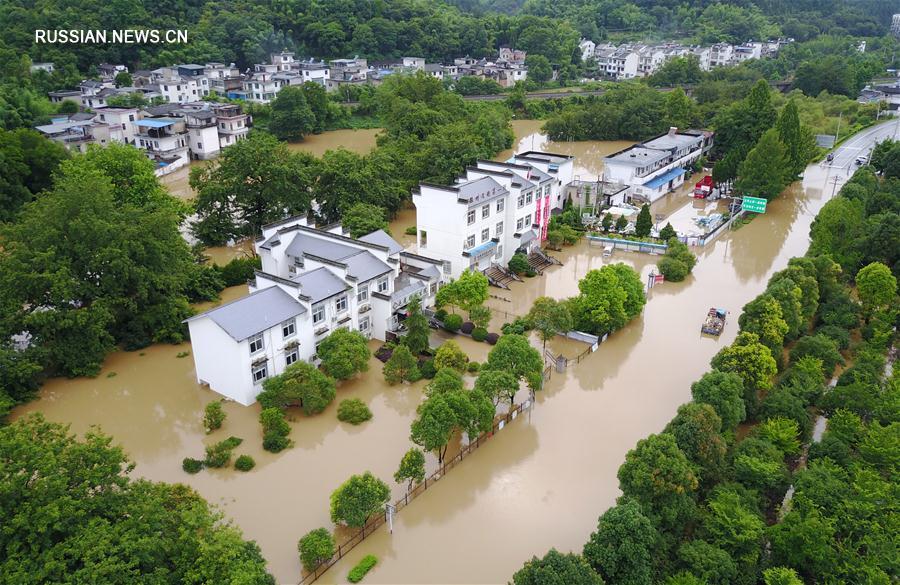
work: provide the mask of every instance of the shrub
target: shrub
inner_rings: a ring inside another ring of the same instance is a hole
[[[413,225],[414,226],[408,226],[404,231],[405,234],[411,236],[416,236],[417,234],[417,226]]]
[[[263,448],[268,451],[273,453],[277,453],[289,447],[292,442],[286,436],[273,432],[264,433]]]
[[[446,310],[444,309],[439,309],[437,310],[436,310],[434,315],[436,319],[443,322],[446,318],[448,314]]]
[[[357,583],[362,580],[367,573],[374,567],[377,562],[377,558],[373,555],[366,555],[356,566],[352,568],[348,575],[348,580],[352,583]]]
[[[232,450],[242,442],[242,439],[235,437],[229,437],[229,438],[207,447],[206,452],[205,465],[214,468],[219,468],[227,466],[230,462],[231,458]]]
[[[333,556],[335,551],[335,546],[333,538],[330,532],[324,528],[318,528],[309,532],[298,541],[298,550],[301,562],[305,570],[312,571]]]
[[[465,321],[461,326],[459,330],[462,334],[470,335],[475,328],[475,324],[470,321]]]
[[[461,316],[454,314],[450,314],[443,320],[444,328],[448,331],[456,333],[462,325],[463,320]]]
[[[323,371],[337,380],[346,380],[361,372],[365,372],[368,368],[370,353],[367,340],[360,332],[339,328],[332,332],[318,345],[317,354],[321,360]]]
[[[442,344],[437,350],[434,359],[434,365],[437,370],[444,368],[451,368],[461,373],[465,371],[467,366],[468,357],[455,341],[449,340]]]
[[[525,272],[525,276],[528,277],[533,277],[537,275],[537,273],[533,268],[529,267]]]
[[[255,466],[255,461],[251,456],[247,455],[242,455],[237,458],[235,462],[234,467],[240,471],[245,472],[252,470]]]
[[[489,324],[492,316],[492,312],[490,308],[482,305],[479,305],[472,308],[469,312],[469,319],[475,324],[476,328],[486,328]]]
[[[264,409],[272,407],[283,409],[289,406],[301,406],[306,415],[321,413],[334,399],[336,394],[335,380],[327,376],[312,365],[303,361],[289,365],[282,374],[266,379],[263,384],[263,391],[256,397]]]
[[[467,367],[467,371],[470,373],[477,373],[480,369],[481,365],[479,362],[473,361],[468,363]]]
[[[796,342],[790,353],[790,362],[794,363],[804,356],[810,356],[821,360],[822,364],[823,373],[826,377],[830,377],[837,365],[845,363],[839,352],[837,343],[831,338],[821,333],[803,337]]]
[[[850,333],[845,329],[836,325],[823,325],[817,329],[815,333],[818,334],[824,335],[834,341],[840,350],[843,350],[848,348],[850,344]]]
[[[501,330],[503,334],[517,334],[521,335],[532,329],[532,323],[527,318],[519,317],[513,321],[502,325]]]
[[[358,399],[346,399],[341,401],[338,407],[338,419],[343,422],[348,422],[354,425],[360,424],[372,418],[372,413],[365,403]]]
[[[190,474],[195,474],[199,472],[203,467],[204,463],[203,461],[191,458],[183,458],[182,467],[184,471]]]
[[[517,253],[512,256],[508,264],[508,267],[510,271],[516,274],[521,274],[530,269],[530,266],[525,255],[521,253]]]
[[[678,282],[683,281],[689,273],[687,266],[680,260],[666,256],[665,256],[657,262],[657,267],[660,273],[664,276],[667,281]]]
[[[264,408],[260,414],[260,420],[263,430],[263,448],[268,451],[277,453],[291,445],[287,436],[290,432],[290,426],[285,419],[284,411],[276,407],[270,407]]]
[[[473,330],[471,334],[472,337],[475,341],[484,342],[489,332],[485,328],[479,327]]]
[[[405,380],[412,381],[420,376],[417,365],[417,360],[406,346],[400,346],[394,350],[390,358],[384,365],[382,370],[386,381],[391,385],[393,385]]]
[[[496,345],[498,341],[500,336],[496,333],[491,332],[493,333],[488,333],[485,338],[485,340],[488,344],[492,345]]]
[[[223,266],[216,268],[220,271],[222,279],[226,287],[234,286],[244,284],[253,277],[255,270],[261,268],[261,258],[256,257],[254,258],[234,258]]]
[[[226,414],[222,408],[223,400],[216,400],[206,404],[203,422],[207,433],[209,433],[220,428],[226,418]]]
[[[420,364],[419,368],[419,372],[422,378],[429,379],[433,379],[436,374],[437,369],[434,364],[434,359],[427,359]]]

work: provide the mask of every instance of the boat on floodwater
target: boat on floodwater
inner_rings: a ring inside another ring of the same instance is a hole
[[[713,307],[709,309],[707,316],[701,328],[701,332],[704,334],[719,336],[724,329],[727,318],[727,312],[726,310]]]

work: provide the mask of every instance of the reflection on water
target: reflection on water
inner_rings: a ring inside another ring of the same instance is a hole
[[[699,325],[711,305],[727,308],[735,316],[746,302],[763,290],[767,277],[807,248],[809,223],[822,204],[822,172],[813,166],[807,172],[805,188],[794,186],[749,225],[725,234],[702,252],[693,276],[681,283],[665,283],[652,289],[643,315],[615,334],[581,364],[553,374],[534,409],[504,429],[395,518],[393,535],[381,528],[322,578],[321,583],[344,582],[349,568],[365,554],[377,554],[380,562],[365,579],[372,583],[470,583],[505,582],[524,560],[553,546],[561,550],[579,550],[601,514],[619,494],[616,473],[626,453],[642,437],[661,430],[689,395],[690,384],[707,370],[710,358],[736,335],[737,324],[730,321],[719,340],[699,335]],[[292,412],[292,437],[297,446],[276,456],[262,451],[257,406],[226,405],[228,419],[221,430],[205,436],[201,422],[204,405],[218,395],[196,384],[192,359],[175,357],[190,346],[155,345],[142,351],[112,353],[97,379],[49,380],[35,402],[17,409],[14,416],[41,410],[49,419],[71,423],[76,433],[96,424],[114,437],[137,463],[135,473],[148,479],[185,482],[222,508],[261,548],[278,583],[296,582],[300,573],[296,540],[314,527],[330,527],[328,494],[350,475],[368,470],[392,484],[395,498],[403,491],[390,480],[402,455],[409,447],[409,428],[425,382],[389,387],[382,382],[380,362],[371,359],[369,375],[340,385],[336,402],[315,418]],[[488,302],[497,312],[490,328],[496,331],[508,315],[523,314],[537,296],[567,297],[577,293],[577,281],[589,270],[610,262],[626,262],[646,276],[657,258],[618,251],[606,260],[584,241],[557,254],[565,265],[549,268],[543,276],[512,284],[512,291],[490,290],[510,302],[493,298]],[[258,466],[246,475],[230,470],[206,470],[192,477],[181,470],[182,457],[201,457],[205,445],[231,435],[245,439],[235,454],[252,454]],[[375,417],[357,428],[336,421],[337,401],[351,396],[365,401]],[[490,346],[462,337],[455,338],[474,360],[484,361]],[[550,350],[573,358],[584,345],[556,338],[547,344]],[[246,294],[246,286],[225,290],[223,302]],[[433,345],[447,336],[434,333]]]

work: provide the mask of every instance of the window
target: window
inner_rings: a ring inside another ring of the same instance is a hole
[[[525,199],[524,195],[519,195],[518,199],[517,200],[517,208],[522,208],[525,204]]]
[[[288,366],[298,361],[299,361],[299,350],[296,346],[294,348],[287,350],[285,354],[285,362],[286,366]]]
[[[348,296],[344,295],[337,298],[335,302],[335,308],[337,313],[341,313],[347,310],[348,305],[347,301],[347,297]]]
[[[490,206],[489,204],[482,206],[482,219],[489,217],[490,213]]]
[[[267,362],[262,362],[264,363],[251,367],[251,373],[254,384],[258,384],[262,382],[267,376]]]
[[[495,232],[497,236],[500,236],[503,232],[504,225],[503,222],[497,222]]]
[[[198,150],[202,150],[203,149],[202,144],[203,143],[198,142]]]
[[[499,199],[496,204],[496,211],[499,213],[504,211],[505,205],[505,200],[503,199]]]
[[[533,201],[533,192],[528,192],[526,195],[526,204],[531,204]]]
[[[521,231],[522,230],[524,225],[524,221],[523,218],[521,218],[517,220],[517,231]]]
[[[379,293],[387,293],[389,289],[389,283],[387,275],[377,281],[376,287]]]
[[[304,265],[304,261],[302,257],[298,256],[294,258],[294,265],[298,267],[303,267]]]
[[[282,334],[283,338],[287,338],[293,336],[295,333],[295,322],[293,318],[289,320],[282,323]]]
[[[420,230],[419,235],[419,246],[425,248],[423,247],[427,247],[427,234],[426,230]]]
[[[489,238],[489,232],[490,232],[489,228],[486,228],[482,230],[481,235],[481,243],[486,242]]]
[[[465,243],[465,249],[467,250],[475,246],[475,234],[468,236]]]
[[[253,354],[258,352],[264,349],[264,340],[262,334],[257,334],[249,339],[249,345],[250,353]]]
[[[358,303],[362,303],[368,300],[368,294],[369,290],[368,285],[364,285],[358,288],[357,299]]]
[[[317,305],[319,306],[313,307],[313,311],[312,316],[313,324],[317,324],[325,319],[325,309],[324,305]]]
[[[545,196],[549,196],[550,194],[550,185],[546,185],[544,189],[544,194]]]
[[[468,211],[467,216],[467,224],[470,225],[474,223],[476,217],[476,213],[474,209]]]
[[[532,225],[531,219],[531,215],[530,214],[525,217],[525,222],[524,220],[525,226],[529,226]]]
[[[359,330],[362,331],[368,331],[370,328],[370,318],[367,316],[365,316],[360,318],[359,323]]]

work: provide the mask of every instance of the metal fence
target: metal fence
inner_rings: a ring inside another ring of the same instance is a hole
[[[462,448],[455,456],[441,464],[440,468],[427,477],[423,481],[407,492],[393,504],[393,513],[398,512],[407,506],[417,497],[436,484],[446,473],[457,465],[466,457],[490,440],[494,435],[515,419],[524,411],[531,409],[534,403],[533,394],[529,399],[513,407],[502,417],[494,422],[491,430],[482,434]],[[298,585],[305,585],[315,581],[360,543],[377,529],[388,521],[388,512],[384,511],[377,514],[364,525],[361,530],[345,541],[339,544],[335,553],[332,557],[301,578]],[[544,371],[545,377],[549,378],[548,368]]]

